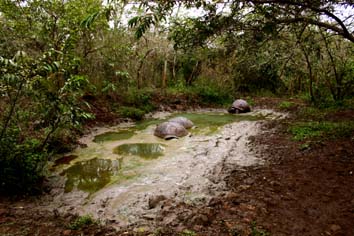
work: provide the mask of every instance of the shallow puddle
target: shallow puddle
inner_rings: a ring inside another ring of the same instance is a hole
[[[93,141],[97,143],[103,142],[110,141],[122,140],[130,138],[134,135],[134,131],[130,130],[122,130],[118,132],[109,131],[111,132],[106,132],[102,134],[95,136]]]
[[[112,176],[117,174],[120,168],[120,164],[118,160],[115,161],[95,158],[91,160],[79,162],[76,163],[65,171],[67,176],[67,180],[65,186],[65,192],[69,192],[76,188],[83,191],[91,193],[95,192],[102,188],[110,182]]]
[[[248,115],[244,114],[236,115],[225,113],[221,113],[212,112],[208,113],[181,113],[174,116],[173,117],[177,116],[181,116],[185,117],[189,119],[194,123],[195,127],[190,131],[195,134],[200,134],[209,135],[217,132],[219,128],[225,125],[233,122],[242,121],[253,121],[262,120],[266,118],[261,115]]]
[[[166,141],[153,135],[156,125],[169,119],[178,116],[188,117],[196,126],[189,130],[194,136],[207,135],[212,135],[219,131],[220,128],[227,124],[239,121],[255,121],[267,118],[260,114],[248,114],[234,115],[223,112],[191,112],[189,113],[177,113],[171,114],[162,119],[148,119],[137,123],[132,126],[119,126],[110,128],[98,129],[95,135],[87,136],[83,142],[88,146],[85,148],[78,148],[72,153],[58,160],[54,166],[58,171],[66,175],[67,179],[65,187],[65,192],[69,192],[77,188],[78,189],[86,192],[93,193],[101,189],[110,183],[120,183],[128,179],[136,177],[152,164],[157,158],[172,157],[177,154],[186,150],[186,145],[190,145],[187,137],[175,140]]]
[[[136,155],[146,159],[154,159],[158,157],[163,155],[164,149],[164,145],[157,143],[133,143],[131,144],[123,144],[117,147],[113,150],[113,153],[123,156],[126,155]]]
[[[110,127],[98,127],[92,130],[91,134],[86,135],[79,140],[83,145],[64,157],[53,170],[58,174],[62,173],[66,176],[65,192],[54,192],[54,200],[49,203],[53,209],[58,209],[63,212],[71,211],[74,213],[91,215],[95,218],[115,222],[115,227],[123,227],[141,222],[149,224],[161,206],[150,209],[149,202],[159,196],[164,196],[168,199],[173,199],[176,203],[180,202],[197,204],[203,201],[207,202],[216,195],[224,192],[227,176],[237,169],[264,163],[262,156],[255,146],[250,149],[250,137],[256,136],[261,129],[262,122],[252,122],[257,120],[281,119],[284,114],[262,109],[245,114],[232,115],[220,110],[202,110],[185,113],[172,113],[162,112],[151,115],[151,119],[135,123],[129,122]],[[153,135],[156,125],[176,116],[184,116],[192,121],[196,126],[189,130],[191,134],[178,139],[164,140]],[[132,135],[124,136],[128,130]]]

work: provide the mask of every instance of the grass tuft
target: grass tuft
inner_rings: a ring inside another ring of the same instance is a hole
[[[294,124],[290,127],[288,131],[293,135],[293,139],[297,141],[301,141],[311,139],[315,139],[319,138],[322,139],[339,138],[343,137],[343,138],[352,136],[354,131],[354,121],[344,122],[311,121],[312,122],[298,122]]]
[[[68,226],[69,229],[73,230],[77,230],[90,225],[98,223],[89,215],[85,215],[77,218],[71,223]]]

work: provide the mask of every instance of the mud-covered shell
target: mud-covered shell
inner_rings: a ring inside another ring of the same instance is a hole
[[[185,136],[189,133],[188,132],[183,125],[180,124],[175,122],[171,122],[167,121],[169,122],[164,122],[158,125],[155,130],[154,133],[154,135],[161,138],[166,139],[176,138]]]
[[[237,109],[242,112],[249,112],[251,110],[249,105],[245,100],[241,99],[238,99],[234,101],[232,105],[233,108]]]
[[[175,117],[170,119],[169,122],[175,122],[180,124],[184,126],[184,128],[188,129],[193,127],[194,125],[194,123],[190,120],[184,117],[180,116],[179,117]]]

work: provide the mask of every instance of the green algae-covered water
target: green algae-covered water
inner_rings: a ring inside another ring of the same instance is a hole
[[[115,161],[95,158],[90,160],[86,161],[79,162],[68,168],[65,172],[67,176],[67,179],[65,187],[65,192],[71,192],[75,187],[80,190],[91,193],[95,192],[103,187],[110,182],[112,176],[117,174],[120,168],[119,161]]]
[[[87,148],[79,148],[64,158],[54,164],[59,167],[64,164],[63,173],[66,177],[65,191],[68,192],[78,189],[89,193],[93,193],[112,183],[120,183],[139,176],[146,166],[152,164],[160,158],[166,158],[177,153],[186,144],[184,138],[168,141],[159,138],[153,135],[154,128],[160,123],[177,116],[182,116],[188,118],[194,123],[195,127],[189,130],[194,135],[212,135],[218,132],[222,126],[230,123],[247,120],[248,121],[255,121],[265,119],[265,116],[255,114],[251,115],[245,114],[239,115],[235,115],[219,112],[193,112],[188,113],[179,113],[173,114],[164,119],[150,119],[138,122],[133,127],[125,128],[114,127],[96,135],[86,142]]]
[[[180,113],[171,117],[181,116],[186,117],[194,123],[195,128],[190,131],[194,134],[199,134],[210,135],[218,131],[219,128],[225,125],[233,122],[242,121],[255,121],[265,119],[265,117],[261,115],[248,115],[244,114],[240,115],[236,115],[225,113],[220,113],[212,112],[208,113]]]
[[[158,157],[163,155],[164,149],[164,145],[157,143],[134,143],[130,144],[123,144],[116,147],[113,151],[115,154],[122,155],[136,155],[143,158],[148,159],[153,159],[158,158]]]
[[[102,134],[95,136],[93,141],[97,143],[108,141],[123,140],[131,138],[134,134],[134,130],[123,130],[116,132],[112,131],[106,132]]]

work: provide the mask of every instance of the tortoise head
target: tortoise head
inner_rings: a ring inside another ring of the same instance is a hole
[[[178,139],[178,136],[174,135],[167,135],[163,138],[166,140]]]
[[[232,114],[236,114],[240,113],[240,110],[234,107],[230,107],[228,110],[228,112]]]

